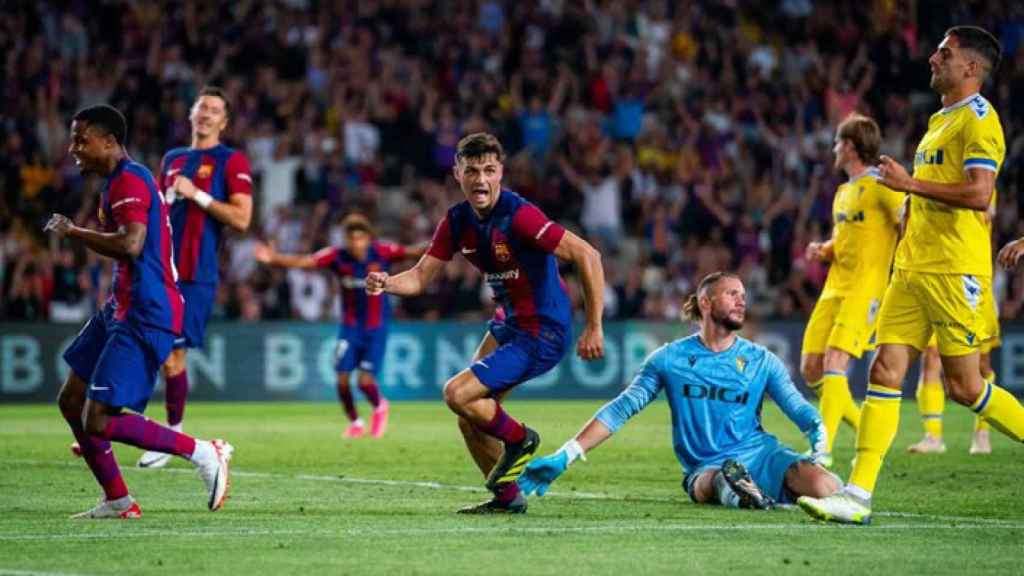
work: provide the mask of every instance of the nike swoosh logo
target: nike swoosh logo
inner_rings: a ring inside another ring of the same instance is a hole
[[[172,176],[180,171],[180,169],[176,168],[172,168],[167,171],[167,176]]]
[[[476,252],[477,251],[476,249],[462,248],[461,251],[464,254],[471,254]]]
[[[102,387],[93,385],[89,388],[92,390],[99,391],[108,390],[111,388],[107,387]]]

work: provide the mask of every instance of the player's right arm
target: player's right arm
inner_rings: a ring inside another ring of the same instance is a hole
[[[59,235],[80,240],[90,249],[104,256],[117,259],[134,259],[140,255],[144,247],[147,232],[148,212],[152,199],[150,194],[142,180],[135,176],[123,176],[115,181],[111,186],[108,197],[113,224],[118,228],[113,232],[101,232],[77,226],[68,218],[60,214],[53,214],[43,231],[52,231]]]
[[[556,452],[550,455],[532,460],[527,466],[517,481],[524,492],[528,495],[534,492],[541,496],[545,494],[550,484],[562,474],[575,460],[585,460],[585,454],[605,441],[621,428],[628,420],[641,411],[655,399],[662,387],[662,380],[657,362],[658,356],[652,354],[629,386],[614,399],[601,408],[584,426],[576,436],[568,441]]]
[[[268,243],[258,243],[255,248],[254,253],[255,259],[259,262],[271,266],[275,266],[288,268],[311,269],[323,267],[319,261],[325,260],[328,256],[327,252],[336,250],[332,248],[325,248],[313,254],[305,254],[297,255],[281,254],[277,252],[272,244]],[[333,258],[333,253],[328,257]]]
[[[386,293],[402,296],[412,296],[422,293],[432,280],[447,262],[427,253],[422,256],[415,266],[393,277],[386,272],[371,272],[367,274],[366,283],[367,294],[376,295]]]

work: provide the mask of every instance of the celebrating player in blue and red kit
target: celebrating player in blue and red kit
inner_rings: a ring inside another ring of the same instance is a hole
[[[127,491],[109,441],[115,441],[146,449],[180,456],[191,461],[208,487],[208,507],[212,512],[223,505],[229,484],[228,465],[232,447],[222,440],[202,441],[162,426],[137,414],[123,412],[124,408],[143,413],[160,369],[182,328],[183,304],[173,264],[168,211],[149,169],[127,157],[123,147],[127,130],[123,115],[111,106],[99,105],[78,112],[72,120],[70,153],[83,173],[93,173],[106,177],[99,211],[102,232],[79,227],[64,216],[54,213],[44,229],[76,240],[97,253],[115,259],[111,298],[88,322],[63,355],[71,370],[57,400],[85,459],[105,494],[99,505],[75,518],[137,518],[142,512]]]
[[[358,415],[350,386],[350,374],[358,368],[358,386],[374,408],[370,432],[372,437],[381,437],[386,429],[390,404],[381,395],[376,380],[386,347],[388,325],[391,314],[389,298],[383,295],[369,295],[365,289],[365,280],[368,273],[376,271],[388,271],[392,263],[404,259],[414,259],[422,256],[426,248],[412,248],[375,240],[372,224],[362,214],[350,214],[343,219],[342,224],[346,238],[346,247],[326,247],[313,254],[299,255],[277,254],[271,245],[258,244],[255,255],[257,260],[269,265],[304,269],[325,269],[335,272],[341,283],[343,316],[339,333],[336,368],[338,396],[351,423],[342,435],[346,438],[357,438],[365,435],[365,424]]]
[[[540,444],[539,434],[507,415],[500,402],[514,386],[547,372],[560,361],[571,344],[571,305],[559,277],[557,259],[572,261],[580,272],[586,304],[586,324],[577,344],[577,355],[586,360],[603,357],[602,317],[604,280],[600,254],[582,239],[547,218],[538,208],[513,192],[501,188],[504,154],[501,143],[491,134],[477,133],[464,137],[457,145],[454,176],[467,200],[451,207],[437,228],[429,250],[412,269],[392,277],[381,271],[367,275],[367,291],[372,294],[384,292],[405,296],[420,293],[448,260],[459,252],[483,272],[507,318],[493,321],[470,366],[449,380],[443,390],[448,407],[459,416],[459,426],[473,459],[487,478],[486,485],[495,495],[493,500],[459,510],[473,514],[526,512],[527,504],[515,481]]]
[[[179,287],[185,301],[183,329],[163,369],[166,384],[165,399],[168,426],[181,432],[188,385],[186,354],[188,348],[202,348],[205,331],[215,297],[218,281],[218,252],[225,225],[240,232],[248,230],[252,211],[252,181],[249,163],[243,152],[221,144],[221,134],[226,129],[230,116],[230,104],[225,93],[217,87],[205,87],[200,91],[189,115],[192,129],[192,146],[173,149],[161,161],[160,184],[170,208],[175,261],[179,275]],[[138,463],[140,467],[155,468],[164,466],[170,459],[168,455],[156,452],[143,453]]]

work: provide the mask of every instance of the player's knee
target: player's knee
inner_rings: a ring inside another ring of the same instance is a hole
[[[468,400],[464,391],[465,388],[458,379],[458,376],[449,380],[445,385],[443,393],[446,404],[454,411],[458,413],[462,407]]]
[[[106,415],[99,411],[95,410],[88,410],[83,415],[83,427],[88,434],[98,436],[103,436],[106,430],[107,423],[107,419]]]
[[[818,355],[809,355],[801,357],[801,367],[800,365],[801,374],[807,383],[811,383],[818,382],[823,376],[823,371],[821,357]]]
[[[186,348],[172,350],[163,364],[163,372],[166,377],[173,377],[178,375],[186,369],[187,363]]]
[[[973,404],[982,392],[983,384],[979,375],[977,378],[947,377],[948,397],[954,401],[962,405],[969,406]]]
[[[360,388],[369,388],[375,384],[374,378],[372,374],[360,372],[358,378],[357,383]]]
[[[900,389],[900,385],[902,376],[878,358],[872,364],[870,369],[869,382],[872,384],[894,389]]]
[[[81,395],[76,393],[65,386],[58,392],[57,403],[59,408],[62,413],[80,413],[84,404],[84,399]]]

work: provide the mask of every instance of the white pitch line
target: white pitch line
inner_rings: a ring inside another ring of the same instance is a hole
[[[333,530],[257,530],[241,529],[235,530],[215,529],[211,530],[129,531],[80,533],[20,534],[0,535],[0,541],[101,540],[105,539],[190,538],[290,536],[330,538],[344,537],[348,539],[359,537],[375,538],[397,536],[421,536],[442,534],[455,535],[478,534],[548,534],[559,533],[566,534],[654,532],[733,532],[737,531],[800,532],[826,530],[857,530],[857,527],[818,523],[794,524],[759,523],[714,525],[702,524],[650,524],[624,523],[589,526],[509,526],[506,522],[499,525],[450,527],[446,528],[415,528],[377,529],[357,528]],[[929,524],[912,523],[908,524],[885,524],[862,530],[874,531],[967,530],[993,530],[993,526],[985,524],[963,524],[955,525],[944,523]],[[1024,522],[1007,527],[1024,528]]]
[[[73,574],[69,572],[41,572],[37,570],[12,570],[8,568],[0,568],[0,576],[84,576],[81,574]]]
[[[277,480],[299,480],[321,482],[332,482],[345,484],[424,488],[435,490],[448,490],[479,493],[488,492],[484,487],[457,485],[426,481],[356,478],[340,475],[324,475],[302,474],[293,475],[265,472],[241,471],[232,467],[231,474],[238,477]],[[1008,519],[985,518],[892,511],[873,512],[873,516],[896,518],[930,520],[938,522],[945,522],[984,525],[995,527],[1017,528],[1024,527],[1024,523]],[[570,499],[665,503],[690,502],[686,497],[673,498],[637,497],[578,491],[548,491],[545,496]],[[3,463],[42,466],[78,467],[76,460],[4,460]],[[193,470],[178,468],[166,468],[159,470],[148,470],[125,466],[122,470],[146,473],[172,473],[193,474]]]

